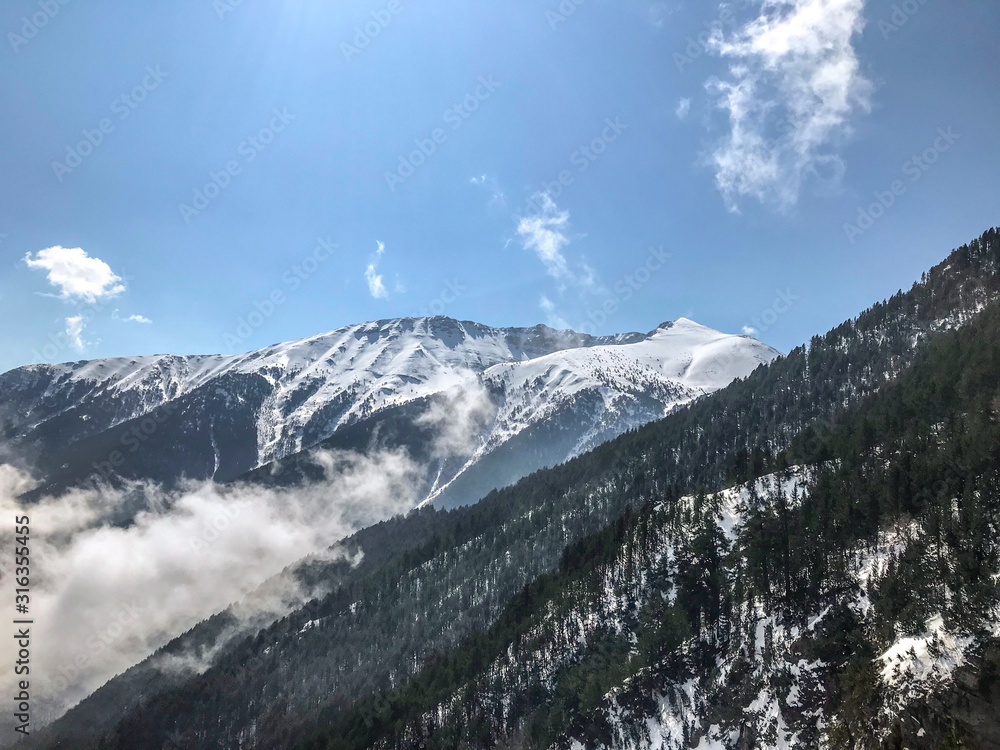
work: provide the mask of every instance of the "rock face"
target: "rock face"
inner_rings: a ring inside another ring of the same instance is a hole
[[[663,325],[651,333],[596,337],[544,327],[502,329],[439,317],[377,321],[236,356],[154,356],[23,367],[0,376],[0,429],[9,449],[42,480],[34,494],[51,493],[92,480],[137,479],[172,485],[183,478],[229,482],[248,474],[251,480],[298,481],[309,477],[312,448],[404,447],[427,465],[426,497],[445,505],[468,503],[543,466],[559,462],[724,385],[778,356],[777,351],[746,336],[728,336],[683,319]],[[271,466],[290,458],[290,469]]]

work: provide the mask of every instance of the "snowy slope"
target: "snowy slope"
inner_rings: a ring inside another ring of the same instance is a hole
[[[778,354],[774,349],[748,337],[727,335],[682,318],[658,329],[642,341],[630,344],[563,351],[519,363],[497,365],[484,372],[483,381],[493,390],[503,394],[502,429],[493,435],[497,439],[518,432],[528,424],[550,415],[563,403],[588,390],[599,391],[609,409],[625,398],[646,395],[662,401],[665,413],[678,405],[725,386],[737,378],[746,376],[761,364],[769,362]]]
[[[277,448],[283,436],[308,423],[325,405],[351,394],[341,414],[328,425],[331,429],[383,407],[432,394],[461,383],[469,372],[481,371],[496,363],[522,360],[565,348],[609,341],[568,332],[556,332],[541,326],[531,329],[499,329],[441,318],[387,320],[352,326],[236,356],[158,356],[110,359],[54,365],[34,365],[2,375],[5,403],[31,387],[43,383],[42,401],[54,407],[47,410],[46,418],[106,395],[125,408],[113,408],[100,424],[110,426],[141,415],[167,401],[183,396],[227,374],[255,374],[263,376],[274,388],[268,403],[271,413],[261,415],[261,461],[266,460]]]
[[[487,391],[495,417],[477,435],[473,455],[437,478],[430,491],[436,497],[461,473],[526,431],[561,420],[559,445],[539,460],[560,461],[723,385],[777,356],[776,351],[745,336],[728,336],[683,319],[646,334],[594,337],[545,327],[502,329],[441,317],[386,320],[357,325],[239,355],[134,357],[20,368],[0,376],[0,427],[10,446],[23,455],[37,458],[38,472],[60,471],[58,486],[76,482],[121,441],[117,437],[159,411],[169,414],[149,441],[148,452],[160,452],[130,464],[131,477],[168,481],[182,476],[231,480],[250,470],[310,449],[347,427],[447,393]],[[515,461],[493,483],[523,476],[521,465]]]
[[[571,439],[552,462],[570,459],[632,428],[650,422],[695,399],[729,384],[778,356],[778,351],[749,337],[724,334],[683,318],[664,324],[641,340],[633,343],[595,346],[557,352],[521,362],[498,364],[486,370],[480,378],[497,403],[497,416],[483,435],[481,444],[457,477],[480,462],[487,456],[528,430],[538,430],[540,425],[559,424]],[[446,482],[430,493],[433,500],[450,487]]]

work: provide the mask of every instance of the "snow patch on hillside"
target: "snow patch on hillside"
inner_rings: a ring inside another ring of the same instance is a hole
[[[625,431],[664,416],[690,402],[727,385],[780,355],[776,350],[747,336],[727,335],[683,318],[663,326],[642,340],[630,343],[570,349],[523,361],[498,364],[487,369],[479,378],[497,402],[497,413],[480,446],[456,477],[487,455],[530,428],[570,413],[578,420],[585,417],[584,403],[595,404],[590,420],[564,460],[568,460]],[[454,482],[452,478],[428,498],[430,502]]]

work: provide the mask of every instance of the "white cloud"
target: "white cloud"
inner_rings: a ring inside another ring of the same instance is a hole
[[[121,317],[117,308],[112,313],[112,319],[128,323],[150,324],[153,322],[148,318],[139,314],[133,314],[126,317]]]
[[[33,485],[30,477],[12,467],[0,464],[0,511],[6,519],[31,509],[32,533],[32,610],[37,622],[32,665],[32,696],[38,721],[51,719],[197,622],[242,599],[244,606],[278,615],[320,593],[287,579],[279,580],[274,599],[243,599],[248,592],[308,553],[325,553],[330,545],[357,530],[410,509],[418,503],[422,468],[403,452],[320,452],[315,457],[327,477],[318,484],[287,490],[200,482],[169,494],[154,485],[136,484],[117,490],[106,488],[74,489],[58,497],[45,497],[27,505],[16,496]],[[117,522],[117,514],[135,497],[144,498],[149,505],[126,527]],[[14,601],[9,567],[11,561],[0,560],[0,599]],[[0,545],[9,550],[14,543],[12,523],[0,528]],[[14,641],[0,640],[0,657],[9,665]],[[0,679],[0,689],[9,690],[13,671]]]
[[[438,459],[471,456],[482,444],[484,427],[496,416],[496,407],[481,380],[475,373],[469,372],[464,384],[435,397],[426,412],[417,418],[416,424],[431,427],[434,433],[431,443],[431,454]]]
[[[365,275],[370,293],[375,299],[383,299],[387,297],[388,293],[383,281],[382,275],[376,273],[375,264],[369,264],[366,270]]]
[[[757,334],[757,329],[751,326],[743,326],[742,330],[743,334],[750,336]]]
[[[487,187],[490,191],[490,200],[488,206],[504,208],[507,203],[506,197],[497,180],[484,174],[480,176],[471,178],[470,183],[476,186],[483,187]]]
[[[117,295],[125,290],[122,279],[113,272],[108,264],[98,258],[89,257],[82,248],[64,248],[59,245],[39,251],[33,258],[31,253],[26,254],[24,259],[29,268],[46,270],[48,282],[59,290],[59,296],[66,300],[83,300],[90,303]]]
[[[691,107],[691,98],[681,98],[678,102],[675,111],[676,117],[680,120],[685,120],[689,115]]]
[[[571,242],[565,232],[569,226],[570,215],[568,211],[560,210],[548,193],[543,192],[532,196],[531,205],[537,210],[532,216],[519,218],[517,226],[517,233],[524,249],[533,251],[545,267],[548,274],[561,282],[559,291],[563,293],[570,284],[581,291],[596,291],[599,286],[599,280],[594,270],[585,263],[579,263],[579,270],[572,269],[563,251]]]
[[[811,174],[834,184],[843,172],[843,163],[833,149],[851,132],[851,119],[858,111],[869,111],[872,84],[863,76],[852,40],[863,28],[863,0],[763,0],[759,15],[727,38],[717,29],[709,44],[716,53],[732,60],[728,80],[710,79],[706,89],[716,97],[716,106],[728,115],[729,132],[710,156],[717,184],[731,210],[737,210],[739,198],[750,197],[785,210],[797,202],[804,180]]]
[[[549,275],[557,279],[565,281],[571,276],[566,259],[562,252],[571,240],[563,232],[568,226],[570,212],[560,211],[548,193],[541,193],[533,197],[535,202],[540,204],[540,210],[536,215],[519,219],[517,232],[525,249],[534,251],[545,266]]]
[[[83,351],[86,345],[82,337],[83,332],[86,325],[83,316],[66,317],[65,324],[65,334],[70,346],[78,351]]]
[[[541,309],[546,315],[546,323],[551,327],[561,330],[570,329],[570,325],[560,314],[555,304],[547,296],[543,295],[540,300],[539,305]]]
[[[380,299],[387,298],[388,292],[384,284],[383,276],[377,273],[377,266],[385,251],[385,245],[380,240],[377,244],[377,250],[374,258],[370,264],[366,267],[365,276],[369,291],[373,298]]]
[[[569,211],[560,210],[548,193],[538,193],[533,196],[530,203],[536,212],[529,216],[519,218],[517,222],[517,235],[524,249],[532,251],[544,265],[548,275],[558,281],[556,290],[561,305],[566,303],[567,292],[572,291],[571,297],[576,297],[576,305],[605,292],[596,271],[584,261],[578,261],[571,264],[563,250],[572,242],[567,234],[570,217]],[[538,302],[549,326],[559,329],[572,328],[551,298],[543,294]]]

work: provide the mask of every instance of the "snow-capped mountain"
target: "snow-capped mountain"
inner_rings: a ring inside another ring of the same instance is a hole
[[[728,336],[683,319],[644,334],[597,337],[544,327],[500,329],[442,317],[393,319],[346,327],[327,333],[234,356],[153,356],[22,367],[0,376],[0,429],[10,452],[41,475],[43,492],[59,489],[98,475],[173,482],[183,477],[231,481],[250,471],[293,456],[306,462],[309,449],[333,440],[331,447],[369,447],[389,421],[417,425],[422,445],[405,444],[434,464],[427,494],[435,498],[447,490],[469,503],[470,495],[512,481],[545,464],[558,462],[744,375],[779,353],[746,336]],[[489,479],[454,487],[454,480],[490,456]],[[547,445],[536,460],[523,460],[526,446],[535,454],[544,433]]]
[[[998,398],[995,374],[1000,356],[1000,247],[995,229],[957,251],[916,284],[726,388],[551,470],[539,472],[466,508],[446,512],[425,508],[369,527],[287,569],[280,581],[329,588],[277,621],[243,623],[244,602],[200,623],[96,691],[38,736],[39,748],[160,748],[165,737],[182,736],[196,747],[410,749],[435,746],[621,748],[889,748],[1000,747],[1000,645],[998,583]],[[605,420],[627,411],[631,400],[672,383],[671,398],[693,397],[736,372],[728,350],[745,353],[746,343],[680,320],[624,343],[602,343],[489,366],[469,382],[344,426],[322,444],[391,441],[423,448],[426,460],[469,435],[440,429],[449,423],[478,425],[479,458],[451,484],[439,479],[437,500],[513,444],[544,449],[561,430],[583,441],[597,420],[574,425],[557,415],[582,411],[583,398],[606,399]],[[254,474],[278,480],[309,457],[302,452]]]
[[[673,323],[665,323],[642,340],[623,345],[598,345],[589,348],[563,351],[516,363],[496,365],[486,370],[482,378],[492,391],[502,394],[502,407],[498,422],[502,427],[490,437],[501,440],[550,415],[585,392],[599,392],[608,414],[624,410],[623,402],[644,397],[664,404],[668,410],[726,385],[738,377],[744,377],[759,365],[770,361],[778,354],[775,350],[748,337],[723,334],[682,317]],[[588,448],[591,440],[585,435],[580,449]]]
[[[495,454],[512,469],[521,477],[545,465],[562,462],[639,425],[661,418],[680,406],[724,386],[778,356],[777,351],[749,337],[727,335],[683,318],[664,324],[637,342],[565,350],[520,362],[493,365],[479,377],[497,406],[496,416],[482,435],[481,443],[451,483],[432,489],[431,498],[448,497],[448,505],[469,493],[455,491],[470,481],[465,473],[482,474],[484,461]],[[477,486],[479,493],[509,482],[495,482],[493,487]],[[544,455],[547,460],[531,462],[531,458]],[[517,444],[530,443],[529,451]],[[508,480],[517,479],[511,471]],[[514,455],[529,453],[514,460]]]

